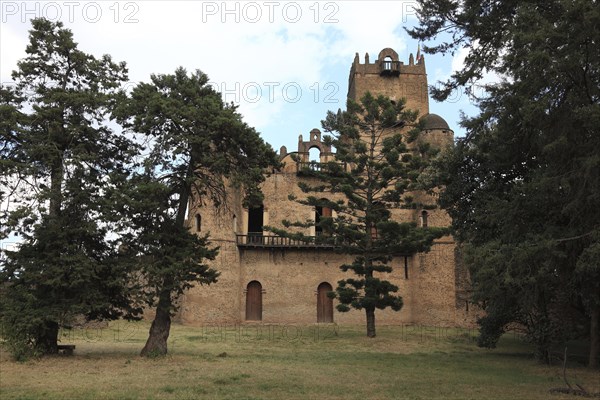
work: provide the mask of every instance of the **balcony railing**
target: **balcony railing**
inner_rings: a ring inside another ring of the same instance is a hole
[[[307,236],[302,240],[276,236],[264,235],[261,233],[253,233],[251,232],[247,234],[236,234],[236,243],[238,247],[245,248],[315,248],[332,249],[336,246],[317,236]]]
[[[309,162],[297,162],[297,173],[300,174],[305,173],[325,171],[325,170],[329,169],[329,163],[323,163],[313,161]],[[336,164],[340,166],[344,169],[346,164],[341,162]]]
[[[302,239],[295,239],[277,236],[265,235],[261,233],[250,233],[246,234],[236,234],[236,243],[239,248],[246,249],[250,248],[261,249],[272,249],[276,248],[283,249],[323,249],[328,250],[339,249],[343,242],[337,238],[325,235],[317,234],[317,236],[306,236]],[[398,253],[396,256],[410,257],[412,254]],[[380,240],[376,237],[372,237],[376,240]]]

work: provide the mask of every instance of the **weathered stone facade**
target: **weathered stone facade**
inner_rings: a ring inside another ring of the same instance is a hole
[[[217,284],[190,289],[180,300],[179,321],[188,324],[235,324],[258,320],[267,323],[317,323],[318,307],[327,314],[326,305],[318,289],[324,281],[334,288],[338,281],[350,274],[340,271],[339,265],[350,261],[349,257],[334,253],[331,249],[293,245],[282,241],[268,232],[252,235],[263,225],[280,226],[283,219],[303,221],[315,218],[315,209],[289,200],[288,194],[304,197],[297,185],[300,180],[309,178],[299,176],[297,161],[308,161],[310,148],[319,148],[321,162],[329,161],[335,156],[321,140],[321,131],[313,129],[305,140],[300,135],[297,152],[290,153],[282,146],[279,155],[286,166],[279,172],[269,174],[262,187],[265,198],[262,210],[243,209],[240,195],[232,190],[229,199],[230,208],[225,211],[195,204],[190,207],[190,227],[202,234],[209,232],[213,243],[220,246],[220,253],[212,265],[222,273]],[[398,285],[405,305],[399,313],[388,310],[376,312],[377,323],[386,324],[417,324],[441,326],[459,326],[470,325],[473,319],[469,314],[466,298],[465,278],[452,237],[445,237],[437,241],[429,253],[416,255],[407,259],[400,257],[392,261],[394,272],[384,277]],[[411,54],[408,65],[399,61],[397,53],[389,48],[381,51],[376,61],[371,64],[367,53],[364,64],[360,63],[357,53],[350,71],[348,98],[357,99],[367,90],[375,94],[384,94],[393,99],[406,98],[408,108],[418,110],[424,121],[424,136],[434,146],[443,146],[453,142],[453,132],[442,118],[429,112],[426,69],[424,59],[417,54],[417,61]],[[364,312],[354,310],[347,313],[338,313],[334,308],[332,318],[335,323],[364,323]],[[451,222],[444,210],[427,210],[425,217],[429,226],[447,226]],[[423,223],[422,210],[393,210],[394,219]],[[306,234],[315,235],[315,227],[306,230]]]

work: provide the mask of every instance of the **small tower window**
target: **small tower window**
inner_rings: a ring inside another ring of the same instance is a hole
[[[200,214],[196,214],[195,217],[195,228],[196,232],[200,232],[201,230],[201,216]]]
[[[428,212],[424,210],[421,213],[421,226],[425,228],[428,227]]]
[[[372,223],[370,230],[371,238],[374,240],[378,239],[378,233],[377,222],[386,219],[386,215],[389,216],[389,214],[386,210],[384,205],[380,202],[373,202],[372,214],[375,220]]]
[[[392,58],[389,56],[388,56],[384,58],[383,65],[383,69],[387,71],[393,70],[392,69]]]

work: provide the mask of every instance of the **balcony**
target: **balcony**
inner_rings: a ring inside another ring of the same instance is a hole
[[[246,234],[236,234],[236,244],[239,249],[295,249],[332,250],[339,249],[343,242],[338,238],[324,235],[310,236],[305,236],[302,240],[276,236],[263,235],[262,233],[250,233]],[[413,255],[402,252],[394,255],[400,257],[410,257]],[[376,237],[372,237],[376,240],[380,240]]]
[[[247,234],[236,234],[236,243],[239,248],[301,248],[324,249],[332,249],[336,246],[331,243],[327,243],[321,238],[317,236],[308,236],[301,240],[277,236],[272,236],[264,235],[261,233],[253,233],[251,232]]]
[[[381,70],[380,75],[383,76],[399,76],[400,74],[400,65],[401,65],[400,61],[398,61],[384,60],[381,64]]]

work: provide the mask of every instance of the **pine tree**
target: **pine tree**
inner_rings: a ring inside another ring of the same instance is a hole
[[[1,180],[3,199],[9,206],[2,215],[2,235],[21,235],[22,241],[17,251],[6,251],[1,277],[5,289],[2,294],[2,324],[15,353],[56,353],[59,328],[69,327],[75,317],[81,315],[91,318],[113,318],[133,315],[140,310],[133,309],[128,301],[127,270],[118,261],[117,244],[108,239],[108,232],[113,205],[103,195],[103,191],[115,185],[127,172],[125,167],[133,147],[124,137],[114,134],[105,122],[114,107],[120,85],[128,79],[125,64],[115,64],[108,55],[98,58],[78,50],[71,31],[63,28],[63,23],[34,18],[26,58],[18,62],[18,69],[13,72],[14,86],[0,88],[2,104]]]
[[[141,355],[166,355],[171,318],[176,309],[176,300],[182,292],[196,283],[209,284],[216,281],[219,273],[202,262],[215,258],[218,249],[212,248],[207,237],[197,237],[190,232],[186,223],[186,214],[189,204],[199,201],[212,203],[218,210],[228,207],[226,203],[228,184],[242,189],[249,204],[263,199],[258,185],[264,180],[265,167],[278,165],[274,151],[264,143],[257,132],[243,121],[235,106],[223,103],[221,96],[209,86],[207,75],[198,70],[189,75],[184,68],[178,68],[173,75],[151,75],[151,83],[142,83],[135,87],[129,100],[120,110],[120,118],[132,131],[145,136],[149,144],[148,154],[143,163],[143,173],[136,177],[138,197],[132,210],[136,216],[133,226],[135,233],[129,249],[141,262],[141,280],[147,283],[147,305],[156,306],[156,315],[151,327],[148,340]]]
[[[480,114],[463,122],[468,132],[446,164],[446,189],[441,200],[452,216],[456,235],[466,246],[476,300],[485,308],[486,314],[481,321],[481,345],[493,346],[511,321],[526,326],[530,338],[537,346],[538,356],[547,360],[550,347],[578,334],[577,313],[587,314],[590,340],[589,366],[597,366],[600,358],[600,263],[593,258],[597,252],[600,222],[600,114],[600,9],[595,1],[575,0],[484,2],[421,0],[419,12],[420,26],[409,31],[414,38],[430,42],[443,32],[449,39],[425,48],[428,53],[454,52],[461,47],[469,48],[464,66],[433,94],[442,101],[453,90],[464,88],[473,94],[478,79],[486,72],[496,73],[501,79],[478,90]]]
[[[415,196],[415,192],[424,187],[419,180],[427,173],[428,160],[438,152],[420,138],[415,113],[405,110],[403,101],[396,103],[383,96],[374,97],[368,91],[358,103],[348,99],[346,111],[330,112],[322,123],[324,130],[330,134],[324,141],[336,149],[335,160],[324,164],[317,168],[309,168],[302,172],[313,178],[299,184],[302,191],[311,195],[304,199],[292,199],[310,207],[331,209],[336,215],[323,216],[317,221],[283,221],[286,227],[307,227],[314,224],[324,233],[314,240],[335,245],[338,252],[354,256],[354,262],[340,266],[343,272],[351,271],[356,277],[339,281],[336,290],[330,294],[339,300],[338,311],[346,312],[353,308],[365,311],[368,337],[376,337],[375,310],[389,308],[398,312],[404,304],[396,286],[381,276],[392,271],[390,261],[396,256],[409,257],[418,252],[428,251],[434,240],[446,233],[444,228],[420,227],[413,221],[398,222],[398,216],[393,215],[395,208],[434,208],[435,204],[422,202],[427,196]],[[271,231],[283,236],[310,240],[304,235],[270,227]]]

